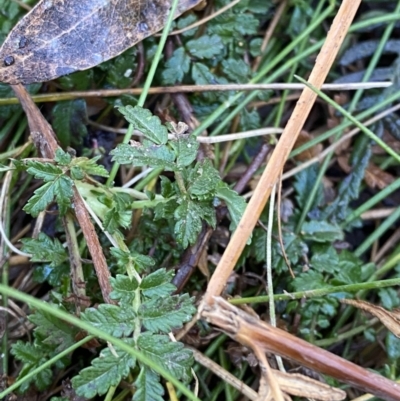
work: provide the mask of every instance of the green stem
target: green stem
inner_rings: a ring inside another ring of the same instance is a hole
[[[307,86],[318,95],[318,96],[329,104],[342,114],[342,115],[348,119],[356,126],[366,135],[371,139],[378,145],[387,153],[393,157],[396,161],[400,163],[400,155],[389,146],[381,139],[362,123],[357,120],[357,118],[335,102],[324,93],[315,87],[310,84],[305,80],[300,77],[296,76],[299,81],[303,83]]]
[[[185,186],[183,177],[181,172],[177,171],[176,170],[175,175],[176,182],[182,194],[187,194],[187,191]]]
[[[358,218],[365,212],[384,199],[386,199],[388,196],[399,188],[400,188],[400,178],[395,181],[379,192],[371,198],[366,202],[350,213],[345,220],[341,225],[343,228],[349,224],[349,223]]]
[[[359,257],[370,248],[374,242],[378,240],[387,230],[391,228],[394,224],[400,217],[400,206],[388,217],[381,223],[379,225],[376,230],[373,231],[371,235],[366,238],[363,242],[354,252],[355,256]]]
[[[328,347],[334,344],[350,338],[354,336],[362,333],[371,326],[377,322],[377,319],[373,319],[368,324],[357,327],[354,328],[344,333],[338,335],[334,337],[325,339],[317,340],[313,344],[320,347]]]
[[[327,287],[319,289],[302,291],[292,293],[278,294],[274,294],[273,297],[274,301],[288,301],[298,299],[305,299],[321,297],[331,294],[350,293],[394,286],[400,285],[400,278],[386,280],[374,281],[330,287]],[[229,300],[230,303],[235,305],[246,304],[266,303],[271,299],[268,295],[244,298],[237,298]],[[397,261],[398,262],[400,258],[400,253]]]
[[[80,252],[74,223],[74,219],[71,213],[72,212],[68,212],[63,219],[64,226],[70,258],[72,285],[73,292],[76,296],[84,298],[86,295],[85,280],[81,260]]]
[[[289,158],[293,158],[294,157],[317,144],[322,142],[334,135],[341,132],[345,129],[353,125],[351,121],[345,120],[341,122],[341,124],[330,130],[320,135],[316,138],[309,141],[305,144],[297,148],[290,153]],[[359,121],[363,120],[371,115],[396,101],[400,98],[400,92],[396,92],[385,99],[381,102],[376,104],[372,107],[358,114],[355,118]]]

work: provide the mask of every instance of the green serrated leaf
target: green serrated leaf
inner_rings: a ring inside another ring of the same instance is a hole
[[[32,160],[29,160],[27,163],[28,169],[27,167],[27,172],[32,175],[37,179],[41,179],[46,182],[50,182],[56,180],[64,172],[59,167],[53,164],[49,163],[45,163]]]
[[[166,144],[168,140],[168,133],[166,127],[162,125],[160,119],[152,114],[148,109],[144,109],[139,106],[131,107],[133,106],[127,106],[123,107],[119,107],[119,111],[123,114],[127,121],[131,123],[135,129],[137,129],[142,132],[144,136],[156,144],[161,145]]]
[[[321,217],[325,219],[333,220],[335,222],[340,222],[346,219],[346,218],[349,213],[349,205],[352,200],[357,199],[365,173],[367,167],[372,154],[370,140],[363,137],[358,140],[362,143],[356,146],[353,152],[351,163],[352,171],[345,179],[341,181],[338,194],[334,202],[331,203],[326,209]]]
[[[71,163],[72,158],[70,154],[69,153],[64,151],[60,148],[57,148],[56,152],[55,153],[54,161],[60,165],[67,166]]]
[[[92,326],[100,329],[111,335],[119,338],[125,336],[129,336],[133,331],[135,327],[135,314],[132,308],[119,306],[108,304],[100,304],[98,308],[87,308],[81,315],[81,320],[91,323]]]
[[[144,296],[151,298],[156,296],[160,297],[164,297],[169,295],[177,289],[171,282],[171,281],[175,273],[171,270],[167,271],[165,268],[161,268],[150,274],[144,277],[140,284],[140,288]]]
[[[72,326],[71,326],[52,315],[43,311],[38,310],[33,314],[29,316],[29,320],[37,326],[34,330],[35,338],[40,341],[40,343],[50,346],[52,353],[58,354],[75,343],[75,337],[77,330]],[[56,309],[65,309],[54,304],[52,306]]]
[[[179,135],[177,140],[173,140],[168,143],[174,148],[176,155],[176,161],[178,168],[182,168],[188,166],[196,159],[197,153],[199,147],[199,143],[193,135]]]
[[[196,13],[186,13],[188,14],[184,16],[179,18],[176,23],[177,25],[177,29],[181,30],[181,29],[185,28],[194,23],[198,20],[198,17],[194,14]],[[192,36],[196,33],[198,28],[196,27],[181,33],[182,37],[188,37]]]
[[[209,226],[215,229],[216,227],[217,220],[216,219],[216,211],[214,205],[210,202],[212,201],[199,201],[198,200],[197,205],[200,211],[202,212],[200,213],[202,217],[206,222]]]
[[[71,204],[71,199],[73,195],[73,189],[72,191],[73,182],[69,176],[60,176],[54,181],[46,183],[35,191],[33,196],[29,200],[23,210],[35,217],[37,217],[40,212],[44,211],[51,202],[52,202],[55,197],[59,207],[60,214],[64,216]]]
[[[24,252],[31,254],[31,262],[50,262],[50,266],[54,267],[60,265],[68,259],[68,255],[65,249],[57,238],[52,239],[42,232],[38,234],[38,238],[24,238],[20,240],[23,244],[23,248]]]
[[[331,244],[315,244],[312,249],[313,255],[310,262],[312,267],[316,270],[320,272],[325,272],[333,274],[338,268],[339,260],[337,252]]]
[[[176,222],[174,230],[176,237],[177,241],[185,248],[189,246],[189,244],[194,244],[201,230],[202,226],[202,210],[197,204],[187,197],[180,199],[180,204],[175,211],[174,215]]]
[[[236,39],[242,39],[243,35],[252,35],[256,34],[259,26],[259,22],[252,14],[244,13],[237,14],[233,13],[225,13],[224,15],[216,17],[209,23],[207,28],[210,33],[214,33],[220,36],[224,43],[228,43],[232,42]]]
[[[17,360],[22,361],[24,365],[19,374],[18,379],[25,377],[29,373],[42,365],[46,360],[42,349],[34,344],[26,343],[19,340],[12,346],[11,352]],[[36,387],[41,391],[45,390],[52,382],[53,375],[50,368],[46,368],[30,379],[26,380],[18,389],[22,392],[26,391],[29,387],[31,383],[35,383]]]
[[[57,102],[52,111],[52,126],[63,147],[70,146],[77,148],[83,144],[83,138],[87,136],[87,129],[86,125],[88,120],[87,116],[86,101],[83,99],[76,99],[72,100]]]
[[[130,226],[131,222],[132,211],[121,211],[114,207],[108,210],[105,214],[103,222],[104,229],[112,235],[119,227],[127,228]]]
[[[359,258],[358,258],[352,253],[344,249],[339,255],[339,263],[337,271],[334,277],[331,281],[332,284],[337,285],[348,284],[352,284],[359,283],[363,281],[362,276],[362,266],[363,264]]]
[[[177,49],[173,52],[172,57],[166,62],[165,67],[162,73],[162,80],[163,84],[168,85],[173,85],[177,83],[182,81],[185,75],[189,71],[190,63],[190,57],[186,54],[185,49],[182,47]]]
[[[339,225],[335,224],[328,223],[327,221],[320,221],[312,220],[314,221],[305,222],[301,229],[301,233],[305,240],[312,240],[318,242],[332,242],[338,240],[343,240],[344,236],[343,230],[341,229]]]
[[[160,383],[160,379],[159,375],[148,368],[144,366],[142,366],[139,374],[134,384],[136,388],[132,401],[163,401],[164,389]]]
[[[149,358],[175,376],[178,380],[182,380],[187,383],[191,378],[190,369],[194,361],[191,351],[185,348],[183,344],[179,342],[172,342],[167,335],[157,335],[144,332],[139,338],[137,344],[140,350]]]
[[[190,172],[188,180],[189,181],[188,190],[189,193],[192,198],[194,197],[201,200],[206,199],[211,199],[215,196],[215,192],[217,188],[220,184],[221,180],[220,176],[218,172],[213,166],[209,159],[205,159],[204,161],[196,164],[193,170]]]
[[[247,205],[245,201],[242,197],[238,195],[236,191],[230,189],[228,185],[224,183],[221,183],[216,192],[216,197],[220,198],[226,203],[231,219],[230,230],[235,230],[240,221],[241,218]]]
[[[71,380],[73,387],[78,395],[88,398],[93,398],[96,394],[101,395],[106,393],[111,386],[117,386],[121,380],[129,374],[131,368],[135,367],[136,360],[129,354],[116,348],[115,349],[116,356],[109,348],[106,348],[100,352],[100,356],[92,361],[92,366],[81,370],[78,376],[76,376]]]
[[[155,206],[154,211],[154,218],[155,220],[164,219],[168,219],[173,218],[175,211],[178,206],[178,204],[175,198],[171,198],[170,200],[164,202],[160,202]]]
[[[72,166],[70,170],[70,175],[73,180],[78,181],[83,180],[85,177],[85,175],[83,171],[80,167],[76,166]]]
[[[22,362],[27,365],[35,365],[43,358],[43,354],[41,349],[35,345],[30,343],[19,340],[14,344],[12,345],[11,352],[15,357]]]
[[[46,281],[53,287],[57,287],[70,281],[70,265],[69,260],[59,265],[51,266],[48,264],[41,264],[35,267],[33,273],[33,280],[37,283],[42,283]]]
[[[211,58],[221,53],[224,47],[220,37],[217,35],[207,36],[209,35],[204,35],[196,39],[191,40],[186,43],[186,47],[192,56],[200,59],[207,58]]]
[[[400,301],[397,292],[394,288],[383,288],[378,291],[378,292],[382,305],[385,309],[390,310],[395,309],[393,308],[398,308],[400,304]]]
[[[113,290],[110,294],[110,298],[115,300],[119,300],[120,305],[131,305],[135,297],[135,292],[138,287],[138,283],[135,278],[131,278],[125,275],[118,274],[115,278],[111,277],[111,285]]]
[[[72,160],[72,166],[78,166],[83,171],[88,174],[91,175],[95,176],[108,177],[109,174],[105,167],[101,165],[98,165],[97,162],[101,157],[102,156],[97,156],[97,157],[90,159],[89,159],[85,157],[79,157]]]
[[[182,327],[183,323],[190,321],[197,308],[193,307],[193,299],[189,298],[188,293],[183,295],[176,295],[168,297],[156,298],[151,299],[141,304],[138,312],[144,326],[149,331],[155,333],[159,332],[164,333],[168,333],[174,329]]]
[[[172,183],[166,176],[162,175],[160,177],[161,195],[166,199],[170,198],[176,194],[175,188],[174,187]]]
[[[138,272],[140,272],[154,266],[155,262],[154,259],[146,255],[143,255],[133,251],[128,252],[121,250],[117,248],[111,248],[111,253],[117,261],[118,266],[122,268],[125,272],[127,264],[132,264]]]
[[[113,234],[117,229],[121,227],[125,228],[129,228],[131,224],[132,214],[132,210],[131,205],[132,199],[128,194],[122,193],[114,193],[110,200],[110,197],[104,196],[99,197],[98,200],[102,202],[107,206],[106,211],[104,214],[103,223],[104,228],[110,233]]]
[[[386,347],[386,351],[389,359],[392,363],[396,363],[399,360],[400,356],[400,338],[396,337],[393,333],[389,332],[388,332],[386,336],[386,343],[385,341]]]
[[[222,61],[223,71],[232,82],[239,83],[246,83],[250,80],[251,74],[251,70],[248,64],[240,59],[236,59],[230,58]]]
[[[314,270],[308,270],[310,271],[304,272],[297,276],[292,282],[292,284],[294,291],[303,291],[317,289],[321,288],[330,287],[330,285],[326,283],[322,274]]]
[[[311,192],[317,180],[318,175],[319,171],[319,167],[316,163],[296,174],[294,182],[294,188],[296,192],[296,199],[299,207],[302,208],[307,204],[310,192]],[[312,207],[313,208],[321,204],[323,200],[323,189],[322,185],[319,185]]]
[[[113,160],[121,164],[132,164],[136,166],[148,166],[167,169],[174,170],[175,166],[174,162],[175,158],[174,152],[164,145],[155,145],[148,147],[143,146],[137,142],[133,142],[133,145],[119,144],[117,148],[110,152],[113,156]]]

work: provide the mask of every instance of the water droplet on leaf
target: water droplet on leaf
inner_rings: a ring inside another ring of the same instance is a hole
[[[8,56],[6,57],[5,57],[3,61],[4,61],[4,65],[7,67],[12,65],[13,63],[14,65],[15,60],[13,56]]]

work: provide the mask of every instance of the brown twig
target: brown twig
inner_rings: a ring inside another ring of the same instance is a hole
[[[137,53],[137,65],[136,69],[135,74],[132,81],[131,86],[132,87],[136,86],[140,81],[143,75],[146,63],[146,61],[144,51],[144,47],[142,42],[140,42],[136,45]]]
[[[314,103],[317,96],[311,89],[305,88],[302,93],[279,141],[248,205],[244,214],[225,251],[210,281],[204,298],[203,305],[213,302],[213,297],[221,294],[230,275],[246,244],[261,214],[274,186],[277,181],[290,152],[293,147]],[[317,88],[321,88],[347,32],[357,10],[361,0],[345,0],[338,11],[326,40],[317,58],[316,63],[310,75],[309,82]]]
[[[220,328],[233,339],[253,349],[261,349],[265,352],[270,352],[294,360],[303,365],[344,382],[362,390],[373,394],[388,401],[400,401],[400,384],[392,381],[356,365],[336,355],[317,347],[282,330],[274,327],[235,307],[220,297],[215,297],[213,304],[205,305],[202,315],[206,320]]]
[[[58,144],[53,129],[45,119],[25,88],[20,84],[12,86],[27,116],[32,138],[35,145],[44,158],[54,159]],[[83,231],[87,244],[89,250],[92,256],[94,265],[98,278],[104,301],[110,303],[111,301],[109,295],[111,291],[110,275],[104,255],[98,238],[82,199],[75,187],[73,199],[77,220]]]

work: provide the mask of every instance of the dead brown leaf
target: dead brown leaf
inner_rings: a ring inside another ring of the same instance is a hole
[[[400,338],[400,311],[398,310],[389,311],[379,306],[369,303],[365,301],[346,299],[342,299],[341,302],[353,306],[369,313],[378,318],[395,336]]]
[[[364,178],[367,185],[371,188],[376,188],[383,189],[392,183],[395,179],[392,174],[388,173],[373,163],[369,163],[369,164],[365,172]]]
[[[317,156],[321,153],[322,149],[322,144],[319,143],[302,152],[295,157],[296,160],[302,162],[312,159],[312,158]],[[308,142],[314,138],[311,134],[304,130],[302,130],[299,135],[294,146],[294,150],[295,149],[303,145]]]
[[[167,19],[172,0],[162,0],[140,1],[134,0],[41,0],[12,30],[0,50],[0,81],[11,84],[41,82],[48,81],[69,73],[90,68],[118,55],[133,45],[163,28]],[[175,17],[196,6],[201,0],[180,0]]]

